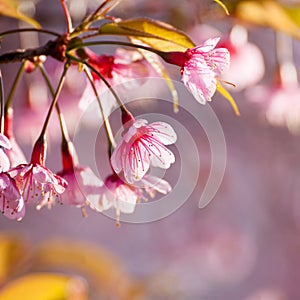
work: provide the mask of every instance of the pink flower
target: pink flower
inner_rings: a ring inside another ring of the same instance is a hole
[[[262,109],[267,121],[272,125],[275,126],[287,127],[290,132],[294,134],[300,134],[300,104],[299,100],[300,86],[293,84],[295,85],[262,86],[258,86],[248,91],[246,95],[253,102],[259,104]]]
[[[198,102],[204,104],[208,101],[210,101],[216,90],[217,78],[222,73],[229,68],[230,60],[230,56],[229,51],[225,48],[215,48],[220,38],[212,38],[207,40],[202,44],[191,49],[186,50],[186,52],[168,52],[163,55],[164,61],[181,66],[182,79],[187,88],[191,92]]]
[[[8,149],[11,149],[11,144],[9,140],[5,135],[0,133],[0,172],[4,172],[6,171],[10,168],[10,164],[9,159],[5,151]]]
[[[69,183],[64,193],[60,197],[60,202],[63,204],[74,205],[78,207],[82,207],[88,204],[88,199],[92,199],[99,196],[99,188],[104,184],[94,173],[90,168],[86,167],[79,166],[77,154],[74,146],[72,142],[68,140],[69,138],[68,136],[67,139],[63,141],[62,146],[62,159],[63,169],[58,175],[65,179]]]
[[[218,45],[220,47],[226,47],[230,52],[230,68],[224,73],[222,77],[228,81],[234,83],[236,86],[231,88],[237,92],[254,85],[260,81],[264,75],[265,69],[264,59],[260,49],[254,44],[248,42],[247,37],[247,32],[243,27],[239,26],[235,26],[232,31],[229,37],[225,40],[220,41]],[[231,87],[229,84],[229,90]]]
[[[116,173],[124,172],[125,180],[131,184],[136,181],[141,180],[148,170],[151,165],[165,169],[169,168],[171,164],[175,162],[174,154],[164,146],[175,143],[177,136],[173,129],[169,124],[162,122],[156,122],[148,125],[147,121],[143,119],[132,121],[132,124],[124,134],[121,141],[115,149],[111,157],[111,163],[113,168]]]
[[[87,167],[75,166],[73,169],[64,170],[57,174],[67,181],[68,185],[64,193],[60,195],[60,199],[61,203],[70,205],[74,205],[78,207],[84,206],[88,204],[88,199],[92,199],[94,197],[99,197],[100,187],[104,184],[94,173],[91,169]]]
[[[91,208],[101,212],[109,209],[112,207],[116,209],[117,225],[119,221],[120,213],[133,213],[137,202],[141,200],[147,200],[143,193],[143,188],[145,192],[153,198],[156,192],[159,192],[163,194],[166,194],[171,191],[171,187],[168,182],[162,179],[149,175],[145,175],[140,181],[138,186],[132,186],[121,180],[117,174],[112,174],[106,178],[105,185],[101,188],[100,195],[97,199],[93,199],[90,203]]]
[[[42,165],[36,163],[32,163],[27,165],[23,164],[9,170],[8,172],[15,181],[17,186],[21,193],[26,204],[36,203],[36,208],[41,209],[44,205],[48,205],[49,209],[54,203],[56,197],[64,192],[67,185],[67,183],[64,179],[57,175],[56,175],[50,170]]]
[[[14,180],[6,173],[0,173],[0,208],[2,212],[3,215],[10,219],[15,219],[20,220],[24,217],[25,213],[25,208],[24,201],[16,184]]]
[[[124,87],[128,88],[132,88],[143,83],[148,75],[148,68],[146,63],[141,54],[137,51],[132,51],[121,49],[117,49],[114,56],[103,55],[99,56],[95,53],[88,49],[86,49],[87,61],[93,67],[113,86],[123,84]],[[94,92],[89,82],[88,82],[85,90],[79,102],[79,107],[82,109],[86,109],[88,105],[92,103],[95,98]],[[99,94],[100,95],[109,90],[99,77],[93,72],[92,72],[94,83]],[[106,112],[110,112],[112,108],[116,106],[115,100],[108,98],[103,105]]]

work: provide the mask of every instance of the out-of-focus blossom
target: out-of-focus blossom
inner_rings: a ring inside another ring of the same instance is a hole
[[[23,152],[18,144],[15,139],[13,131],[13,115],[14,113],[12,108],[9,108],[6,114],[4,119],[5,123],[4,129],[4,133],[7,137],[9,140],[11,144],[11,148],[5,151],[9,159],[11,168],[12,167],[14,167],[20,164],[24,164],[28,162],[27,161]]]
[[[95,199],[89,200],[91,208],[101,212],[109,209],[112,207],[114,207],[116,211],[117,222],[119,221],[120,213],[133,213],[137,202],[148,199],[144,196],[143,189],[152,199],[158,191],[163,194],[166,194],[171,191],[171,187],[168,182],[155,176],[145,175],[138,184],[134,186],[127,183],[120,179],[118,175],[114,173],[106,178],[105,183],[101,189],[100,194],[97,200]]]
[[[229,51],[225,48],[215,48],[220,39],[218,38],[212,38],[207,40],[202,44],[191,49],[186,50],[186,52],[169,52],[163,55],[164,61],[181,66],[182,79],[187,88],[191,92],[198,102],[204,104],[208,101],[210,101],[216,90],[217,78],[225,71],[229,68],[230,60],[230,56]]]
[[[267,300],[288,300],[288,298],[286,294],[281,290],[277,287],[266,287],[259,290],[256,290],[255,292],[245,299],[246,300],[262,300],[260,299]]]
[[[60,199],[61,203],[70,205],[74,205],[80,207],[87,205],[87,199],[94,197],[98,197],[99,192],[99,188],[104,184],[94,173],[91,169],[87,167],[75,166],[73,169],[65,170],[57,174],[63,178],[67,181],[68,185],[66,189],[62,195],[61,193]]]
[[[121,84],[126,88],[133,88],[143,83],[148,75],[148,69],[147,64],[140,53],[136,51],[132,51],[121,49],[117,49],[115,54],[112,56],[103,55],[99,56],[95,53],[88,49],[86,49],[87,61],[93,67],[108,81],[111,86],[119,85]],[[93,71],[92,73],[95,86],[102,101],[102,104],[106,113],[110,112],[112,108],[116,106],[114,99],[109,98],[103,100],[101,96],[104,92],[109,90],[103,82]],[[79,102],[79,107],[84,110],[94,101],[95,95],[93,89],[88,81],[86,87]]]
[[[56,197],[64,192],[67,185],[67,183],[64,179],[57,175],[47,168],[39,164],[32,163],[27,165],[23,164],[9,170],[9,173],[16,182],[17,186],[20,190],[26,204],[30,204],[35,203],[37,209],[41,209],[45,204],[50,208],[55,202]]]
[[[10,219],[15,219],[20,220],[24,217],[25,213],[25,208],[24,201],[16,184],[14,179],[13,179],[6,173],[1,172],[0,175],[0,208],[3,215]]]
[[[246,95],[249,100],[259,105],[266,119],[271,125],[276,126],[287,127],[291,133],[296,134],[300,134],[300,104],[299,99],[300,87],[296,85],[290,85],[284,86],[280,85],[272,86],[258,86],[247,91]]]
[[[232,29],[231,33],[227,39],[223,39],[219,42],[218,46],[227,48],[230,53],[230,68],[221,76],[225,80],[231,82],[236,86],[232,89],[235,91],[239,91],[254,85],[260,81],[264,75],[265,71],[264,59],[260,49],[254,44],[248,42],[246,29],[240,26],[236,26]],[[230,84],[228,88],[231,88]]]
[[[88,199],[95,199],[99,197],[100,187],[104,184],[94,173],[89,167],[83,167],[78,164],[77,156],[73,144],[69,141],[67,145],[62,149],[63,163],[63,170],[57,174],[63,178],[67,181],[68,185],[64,192],[60,196],[60,202],[63,204],[74,205],[78,207],[82,207],[88,204]]]
[[[171,164],[175,162],[175,155],[168,149],[164,146],[175,143],[177,136],[173,129],[169,124],[162,122],[155,122],[148,125],[147,121],[143,119],[139,119],[132,122],[132,124],[123,135],[122,139],[113,152],[111,159],[111,163],[113,168],[116,173],[124,172],[124,176],[126,181],[131,184],[136,181],[141,180],[148,170],[151,165],[165,169],[169,168]]]

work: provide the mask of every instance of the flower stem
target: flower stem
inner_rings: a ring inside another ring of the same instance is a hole
[[[25,67],[25,61],[23,61],[21,65],[13,82],[13,84],[8,95],[7,99],[5,103],[5,112],[9,111],[8,110],[12,105],[13,94],[14,94],[17,84],[18,83],[20,79],[22,74],[23,74]]]
[[[66,4],[66,0],[60,0],[62,8],[63,8],[64,13],[67,25],[67,33],[69,34],[72,30],[72,22],[70,14],[68,8]]]
[[[62,144],[61,142],[62,156],[63,166],[64,170],[67,170],[75,168],[73,167],[78,164],[78,158],[73,144],[70,139],[67,128],[65,120],[63,115],[57,102],[56,105],[56,110],[58,115],[62,136]],[[54,97],[55,94],[47,73],[45,69],[42,65],[38,65],[39,68],[43,76],[51,94]]]
[[[86,67],[84,70],[87,77],[89,81],[97,99],[101,113],[104,123],[106,133],[109,145],[109,156],[111,155],[112,151],[116,146],[112,131],[108,118],[105,116],[103,107],[98,93],[94,83],[93,80],[92,76],[90,72]]]
[[[46,132],[50,119],[52,113],[55,106],[56,106],[58,99],[60,93],[64,83],[67,71],[70,65],[69,61],[66,61],[68,62],[64,65],[64,69],[62,74],[57,88],[54,94],[53,99],[47,114],[43,127],[41,131],[40,138],[43,136],[45,136]]]
[[[108,81],[106,80],[104,76],[99,73],[94,67],[87,62],[77,58],[74,56],[67,53],[66,56],[70,59],[75,61],[79,63],[81,63],[85,65],[95,73],[104,83],[107,86],[114,97],[119,105],[122,112],[122,114],[130,114],[130,113],[126,107],[123,102],[119,97]]]
[[[69,140],[69,136],[66,125],[63,115],[60,110],[58,103],[57,102],[55,106],[56,108],[60,124],[62,136],[62,138],[64,142],[68,142]],[[37,64],[38,67],[41,72],[41,73],[52,96],[53,98],[55,95],[55,93],[51,83],[48,75],[43,65]]]
[[[17,33],[24,32],[32,32],[32,31],[36,32],[43,33],[51,35],[58,37],[59,37],[62,35],[58,33],[53,31],[43,29],[31,28],[22,28],[20,29],[15,29],[2,32],[0,32],[0,37],[4,37],[3,36]]]
[[[149,51],[154,53],[164,58],[164,54],[167,52],[160,51],[150,47],[142,45],[135,44],[127,42],[119,41],[90,41],[92,42],[87,42],[79,44],[80,47],[92,46],[105,45],[111,45],[126,46],[141,49]],[[72,47],[68,48],[68,51],[78,48],[78,45],[74,45],[74,47],[70,46]]]

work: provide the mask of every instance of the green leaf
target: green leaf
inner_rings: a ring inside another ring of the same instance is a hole
[[[271,27],[275,30],[281,31],[298,39],[300,39],[300,33],[299,20],[295,21],[295,20],[285,7],[276,1],[269,0],[259,1],[254,1],[248,0],[246,1],[239,1],[235,6],[231,6],[232,12],[236,17],[242,20],[256,25],[263,26]]]
[[[168,51],[184,51],[188,48],[193,48],[195,45],[191,39],[183,32],[177,29],[166,23],[151,19],[145,18],[136,18],[132,19],[124,20],[113,23],[109,23],[105,24],[101,27],[99,31],[101,34],[118,35],[132,36],[136,38],[155,49],[167,52]]]
[[[228,91],[218,82],[217,83],[217,91],[222,94],[225,99],[228,100],[232,107],[234,111],[237,116],[240,116],[240,113],[237,105],[235,101]]]
[[[36,28],[41,28],[40,24],[38,22],[22,13],[18,10],[18,2],[17,2],[13,0],[0,0],[0,14],[5,15],[5,16],[15,18],[23,21],[32,25]]]
[[[75,278],[59,274],[49,273],[35,273],[37,274],[32,274],[21,277],[12,281],[2,288],[0,292],[0,300],[14,300],[18,299],[27,300],[74,300],[87,300],[87,294],[85,281],[82,279],[77,277]]]

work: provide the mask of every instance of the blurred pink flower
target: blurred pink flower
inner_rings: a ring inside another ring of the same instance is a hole
[[[6,173],[1,172],[0,175],[0,208],[3,215],[10,219],[15,219],[20,220],[24,217],[25,213],[25,208],[24,201],[16,184],[14,180]]]
[[[67,181],[68,185],[65,190],[60,196],[60,202],[63,204],[74,205],[78,207],[82,207],[88,204],[88,199],[92,199],[94,197],[99,197],[100,187],[104,184],[94,173],[89,167],[83,167],[78,164],[78,160],[76,152],[73,143],[69,141],[62,146],[63,170],[57,174],[63,178]]]
[[[156,192],[159,192],[163,194],[166,194],[171,191],[171,187],[168,182],[164,180],[154,176],[146,175],[142,178],[138,185],[134,186],[128,184],[120,179],[118,175],[114,173],[106,178],[105,183],[101,189],[100,194],[97,199],[89,200],[91,208],[101,212],[109,209],[113,206],[116,210],[117,223],[119,221],[120,213],[133,213],[137,202],[141,200],[148,200],[143,194],[143,188],[149,196],[153,198]]]
[[[36,208],[41,209],[44,205],[48,205],[49,209],[53,205],[55,201],[55,197],[64,192],[67,185],[67,183],[64,179],[59,176],[54,174],[51,170],[39,164],[35,163],[27,164],[23,164],[9,170],[8,172],[15,181],[17,186],[20,190],[26,204],[36,203]]]
[[[290,132],[294,134],[300,134],[300,104],[299,99],[300,87],[296,85],[287,85],[285,86],[279,85],[277,86],[258,86],[248,91],[246,95],[253,102],[259,104],[262,109],[267,121],[272,125],[276,126],[287,127]]]
[[[265,72],[265,68],[264,59],[261,50],[254,44],[248,42],[246,29],[240,26],[236,26],[232,29],[231,33],[227,39],[222,39],[218,44],[219,47],[224,47],[228,49],[230,53],[230,67],[227,71],[223,73],[222,78],[234,84],[234,87],[228,86],[235,91],[240,91],[259,82],[263,77]]]
[[[7,148],[8,149],[11,149],[11,144],[9,140],[5,135],[0,133],[0,172],[3,172],[8,171],[9,167],[10,169],[10,164],[9,159],[6,153]]]
[[[86,49],[87,61],[93,67],[108,81],[111,86],[122,84],[123,87],[128,88],[133,88],[144,82],[149,73],[147,64],[142,55],[137,51],[132,51],[121,49],[117,49],[114,56],[103,55],[99,56],[95,53],[88,49]],[[91,104],[96,97],[92,88],[88,81],[87,84],[79,103],[79,107],[84,110]],[[92,71],[95,86],[99,95],[103,94],[108,88],[98,76]],[[103,105],[106,112],[110,112],[112,108],[116,106],[116,102],[112,99],[108,98]]]
[[[229,68],[230,60],[230,56],[229,51],[225,48],[215,48],[220,39],[218,38],[210,38],[202,44],[191,49],[186,50],[186,52],[168,52],[163,57],[167,62],[181,66],[182,79],[187,88],[191,92],[198,102],[204,104],[208,101],[210,101],[216,90],[217,79],[216,78]]]
[[[103,183],[94,173],[91,169],[87,167],[75,166],[73,169],[65,170],[57,174],[67,181],[68,185],[64,192],[60,196],[60,200],[61,204],[74,205],[78,207],[82,207],[88,204],[88,199],[92,199],[94,197],[99,197],[99,190]]]
[[[175,143],[177,136],[173,129],[169,124],[162,122],[155,122],[148,125],[147,121],[143,119],[139,119],[134,121],[128,129],[123,135],[122,139],[115,149],[111,157],[111,163],[113,168],[116,173],[124,172],[124,176],[126,181],[131,184],[136,181],[141,180],[148,170],[151,165],[165,169],[169,168],[171,164],[175,162],[175,155],[168,149],[164,146]]]

